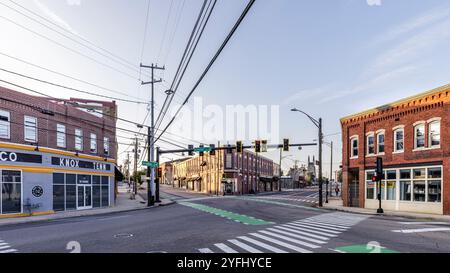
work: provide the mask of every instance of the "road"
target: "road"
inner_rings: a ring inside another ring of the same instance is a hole
[[[150,252],[187,253],[213,252],[218,253],[252,253],[290,252],[313,253],[363,252],[450,252],[450,225],[446,223],[412,220],[396,217],[366,216],[362,215],[330,211],[314,208],[316,188],[297,192],[285,192],[253,196],[231,197],[213,197],[185,192],[163,187],[162,197],[174,199],[177,203],[173,205],[138,211],[105,215],[74,218],[28,224],[6,226],[0,227],[0,252],[43,253],[67,253],[72,251],[74,246],[84,253],[146,253]]]

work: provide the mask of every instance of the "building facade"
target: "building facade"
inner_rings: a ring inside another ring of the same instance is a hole
[[[440,214],[450,215],[450,84],[427,92],[386,105],[341,119],[343,142],[343,189],[342,194],[345,206],[360,207],[374,209],[378,208],[377,196],[378,192],[377,184],[372,181],[377,157],[382,157],[384,164],[384,176],[380,187],[383,208],[387,210]]]
[[[228,152],[225,150],[221,150],[212,155],[206,153],[202,156],[198,156],[179,162],[173,163],[173,186],[186,189],[211,194],[236,194],[236,195],[253,193],[278,189],[277,179],[279,171],[278,165],[271,160],[246,150],[242,153],[236,153],[236,151]]]
[[[24,216],[50,213],[67,210],[79,210],[112,206],[114,202],[115,164],[117,155],[116,126],[117,108],[115,102],[90,101],[81,99],[60,100],[34,96],[0,87],[0,182],[2,191],[0,197],[0,217]]]

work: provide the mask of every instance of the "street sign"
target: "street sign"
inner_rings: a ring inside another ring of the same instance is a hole
[[[197,147],[199,148],[194,148],[194,151],[197,152],[209,152],[211,151],[211,147]]]
[[[156,168],[159,167],[159,166],[158,162],[155,162],[143,161],[142,164],[144,166],[152,168]]]

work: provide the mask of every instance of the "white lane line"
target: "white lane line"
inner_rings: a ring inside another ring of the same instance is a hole
[[[325,228],[320,228],[312,226],[311,226],[304,224],[291,223],[290,225],[292,225],[298,227],[305,228],[307,230],[313,231],[311,230],[322,232],[334,234],[339,234],[343,233],[341,231],[333,230],[329,230]]]
[[[0,245],[0,250],[11,248],[11,247],[8,243],[7,245],[1,246]]]
[[[0,242],[0,246],[8,245],[8,243],[6,243]]]
[[[8,253],[17,252],[17,250],[15,249],[7,249],[9,250],[4,250],[0,251],[0,253],[4,253],[4,254]]]
[[[295,222],[296,224],[300,224],[303,226],[308,227],[314,230],[324,231],[331,232],[342,232],[347,230],[347,228],[343,229],[342,228],[338,228],[326,226],[322,226],[317,224],[313,224],[304,222]]]
[[[231,243],[251,253],[263,253],[263,252],[246,244],[241,242],[237,240],[227,240]]]
[[[312,253],[312,251],[307,250],[290,244],[280,241],[276,239],[271,238],[257,233],[251,233],[250,235],[276,244],[292,250],[296,251],[300,253]]]
[[[306,236],[295,234],[295,232],[290,231],[286,231],[286,228],[281,228],[283,230],[279,230],[274,228],[270,228],[266,229],[268,230],[282,234],[299,239],[300,239],[312,242],[318,244],[325,244],[328,242],[320,240],[311,238]],[[326,237],[325,240],[327,240]],[[279,228],[281,227],[277,227]]]
[[[331,218],[326,219],[322,218],[313,218],[315,219],[310,219],[310,220],[323,222],[329,224],[335,224],[337,225],[352,226],[356,224],[353,222],[342,222],[330,219]]]
[[[424,229],[419,229],[401,230],[392,230],[392,232],[399,233],[420,233],[431,232],[446,231],[450,231],[450,228],[422,228]]]
[[[408,225],[450,225],[450,222],[399,222],[399,224]]]
[[[275,247],[269,245],[259,241],[253,239],[246,236],[240,236],[239,239],[247,241],[262,248],[266,249],[275,253],[288,253],[288,252]]]
[[[200,251],[198,252],[205,253],[214,253],[211,249],[207,248],[203,248],[198,250]]]
[[[217,243],[219,244],[215,244],[216,247],[220,249],[226,253],[239,253],[233,249],[222,243]]]
[[[262,230],[264,231],[259,231],[259,233],[262,233],[269,236],[278,238],[290,242],[307,247],[314,249],[319,248],[320,248],[320,246],[305,242],[295,239],[279,234]]]
[[[295,229],[300,230],[308,232],[325,236],[336,237],[338,237],[336,236],[342,232],[336,233],[332,233],[327,231],[325,232],[318,231],[309,229],[310,228],[302,227],[301,225],[293,223],[290,223],[292,224],[288,224],[293,228],[297,228]]]
[[[326,238],[328,237],[337,237],[337,235],[331,234],[325,234],[318,232],[316,232],[316,234],[311,234],[313,233],[309,230],[295,226],[294,226],[288,224],[284,225],[280,226],[282,227],[276,227],[284,229],[288,228],[292,229],[292,232],[303,235],[308,236],[322,240],[327,240],[330,238]],[[317,234],[318,233],[319,233],[323,236],[317,235]],[[324,237],[325,235],[326,237]]]

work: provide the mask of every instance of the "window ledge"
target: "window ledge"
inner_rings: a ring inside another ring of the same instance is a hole
[[[417,148],[412,151],[414,152],[418,152],[423,151],[434,150],[441,149],[441,146],[434,146],[436,147],[431,147]]]
[[[404,152],[404,150],[400,150],[402,151],[396,151],[391,154],[403,154]]]
[[[383,152],[384,153],[378,153],[378,156],[383,156],[387,155]]]
[[[370,155],[366,155],[366,158],[374,157],[378,156],[375,154],[368,154]]]
[[[355,160],[359,158],[358,156],[354,157],[350,157],[350,160]]]

